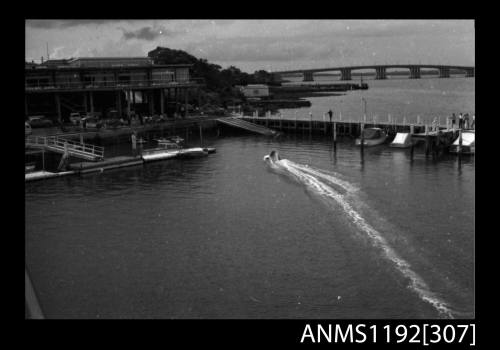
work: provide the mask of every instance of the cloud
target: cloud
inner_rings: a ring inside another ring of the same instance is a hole
[[[175,31],[169,30],[161,26],[157,27],[146,26],[136,30],[128,31],[122,28],[123,34],[123,39],[128,40],[134,39],[152,41],[162,36],[167,36],[172,37],[177,35],[181,33],[180,31]]]
[[[79,26],[90,25],[102,25],[110,23],[116,23],[124,20],[108,19],[87,19],[65,20],[43,20],[26,20],[26,24],[28,27],[46,29],[61,29]]]

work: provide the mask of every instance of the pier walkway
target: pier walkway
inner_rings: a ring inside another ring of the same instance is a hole
[[[272,136],[276,134],[276,131],[268,128],[264,126],[256,124],[257,123],[250,122],[238,117],[225,117],[217,119],[218,122],[231,126],[268,136]]]
[[[452,127],[446,118],[440,118],[435,124],[423,122],[419,117],[416,122],[408,122],[405,117],[397,119],[389,115],[386,120],[381,120],[377,117],[370,118],[362,117],[356,119],[352,118],[343,118],[338,115],[330,122],[325,114],[321,120],[310,118],[297,118],[297,115],[291,117],[284,117],[280,114],[274,115],[267,113],[262,117],[255,116],[235,115],[233,118],[277,131],[287,131],[292,133],[299,132],[305,132],[329,134],[334,130],[336,135],[358,136],[363,128],[372,127],[377,127],[392,133],[403,132],[410,133],[414,137],[436,137],[436,136],[449,133],[454,135],[458,135],[459,130],[458,126]],[[443,119],[447,124],[440,123]]]
[[[104,148],[102,147],[73,141],[53,136],[46,137],[40,136],[30,136],[25,139],[25,147],[37,148],[45,150],[68,155],[92,161],[102,160],[104,157]]]

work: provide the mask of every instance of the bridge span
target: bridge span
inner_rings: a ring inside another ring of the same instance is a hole
[[[450,70],[458,70],[463,71],[466,75],[466,77],[475,77],[475,66],[442,65],[422,64],[385,64],[383,65],[346,66],[344,67],[316,68],[312,69],[302,69],[272,72],[274,78],[278,81],[284,76],[295,74],[303,74],[303,81],[314,81],[314,73],[336,71],[340,72],[341,76],[341,80],[352,80],[352,71],[361,70],[375,70],[375,79],[387,79],[387,69],[408,69],[410,74],[409,77],[412,79],[419,79],[421,76],[421,69],[433,69],[439,71],[439,78],[450,78]]]

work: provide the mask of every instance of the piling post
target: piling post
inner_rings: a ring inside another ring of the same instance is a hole
[[[200,142],[200,147],[203,147],[203,142],[202,127],[202,123],[200,120],[199,126]]]
[[[462,129],[460,129],[459,132],[459,137],[458,154],[459,160],[461,159],[462,149]]]
[[[360,151],[362,160],[363,160],[364,152],[364,124],[361,124],[360,127]]]
[[[309,112],[310,120],[310,124],[309,129],[310,135],[312,132],[312,112]]]
[[[333,142],[334,152],[336,152],[337,140],[336,126],[336,122],[333,122]]]
[[[414,152],[414,147],[415,143],[413,139],[411,142],[410,155],[410,161],[413,162]]]
[[[56,111],[57,109],[58,121],[61,122],[62,122],[61,108],[60,97],[58,93],[56,93],[55,95]]]
[[[426,123],[425,126],[425,153],[427,157],[429,155],[430,145],[429,135],[428,131],[429,127]]]

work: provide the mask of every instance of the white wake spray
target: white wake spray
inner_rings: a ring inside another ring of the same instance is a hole
[[[324,182],[319,179],[323,179],[342,188],[346,193],[351,195],[359,190],[356,186],[331,174],[325,174],[319,170],[284,159],[268,163],[271,167],[277,170],[285,170],[294,176],[297,180],[305,185],[323,198],[330,198],[340,205],[344,211],[355,225],[370,238],[372,244],[380,249],[385,257],[393,263],[397,269],[402,275],[410,280],[409,288],[413,290],[423,300],[429,303],[443,316],[449,318],[454,318],[452,312],[446,302],[442,300],[431,291],[423,279],[415,272],[411,269],[411,265],[397,254],[380,233],[369,224],[352,206],[346,199],[346,197]]]

